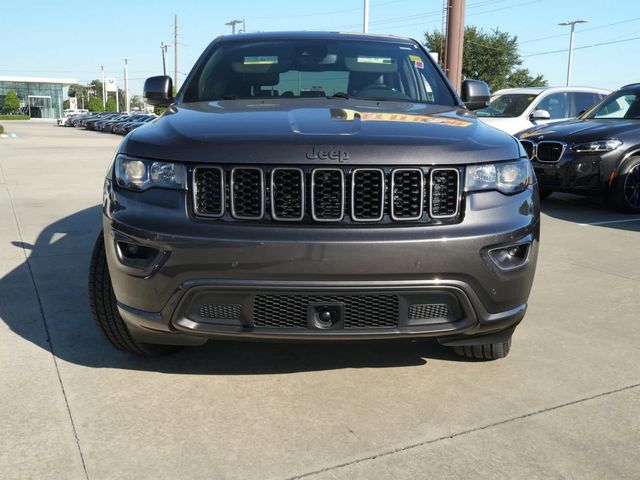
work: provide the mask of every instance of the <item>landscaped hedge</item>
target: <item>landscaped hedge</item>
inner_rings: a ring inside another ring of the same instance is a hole
[[[4,128],[1,124],[0,127],[0,134],[4,133]]]
[[[31,118],[27,115],[0,115],[0,120],[28,120]]]

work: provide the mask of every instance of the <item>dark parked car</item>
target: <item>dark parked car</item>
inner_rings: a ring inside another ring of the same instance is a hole
[[[128,114],[121,114],[114,117],[102,120],[96,123],[95,128],[98,131],[108,132],[111,133],[113,124],[126,121],[132,116]]]
[[[211,338],[230,338],[319,341],[434,338],[466,357],[490,360],[508,355],[513,331],[525,314],[538,253],[539,215],[537,188],[527,155],[516,138],[481,123],[470,109],[486,107],[490,94],[486,83],[470,80],[462,84],[462,101],[424,48],[414,40],[393,37],[329,33],[241,34],[215,40],[199,59],[175,98],[170,76],[152,77],[145,82],[146,102],[169,107],[161,117],[127,136],[118,150],[104,185],[103,232],[96,241],[90,268],[90,299],[94,318],[107,339],[117,348],[144,356],[170,352],[180,345],[199,345]]]
[[[156,117],[146,114],[134,114],[125,119],[123,119],[113,123],[111,127],[111,132],[120,134],[125,133],[124,127],[130,125],[128,124],[144,122],[152,119]]]
[[[640,84],[632,84],[612,93],[575,120],[529,129],[519,134],[520,141],[527,151],[538,179],[541,197],[545,198],[555,191],[587,195],[604,194],[608,202],[617,209],[625,212],[640,213]]]
[[[116,133],[126,134],[135,129],[157,118],[155,115],[148,115],[143,118],[136,121],[128,122],[124,123],[120,129]]]
[[[97,130],[100,128],[95,128],[99,125],[100,127],[104,122],[115,119],[119,118],[122,114],[112,113],[110,114],[102,115],[98,115],[92,119],[88,119],[84,121],[84,127],[88,130]]]

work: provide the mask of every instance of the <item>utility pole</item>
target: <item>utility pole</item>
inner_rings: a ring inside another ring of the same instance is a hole
[[[245,22],[242,20],[232,20],[224,24],[227,26],[231,26],[232,30],[232,34],[236,34],[236,25],[238,24],[242,24]]]
[[[127,63],[128,65],[128,61],[125,57],[124,62],[124,82],[125,104],[125,111],[128,115],[130,113],[129,100],[128,79],[128,70]]]
[[[465,8],[466,0],[448,0],[446,58],[445,71],[450,81],[457,92],[460,92],[462,75],[463,48],[464,46],[464,26]]]
[[[567,73],[566,82],[566,86],[570,85],[571,78],[572,60],[572,56],[574,39],[575,25],[579,23],[587,23],[587,20],[580,20],[566,21],[562,22],[557,25],[564,26],[571,26],[570,36],[570,40],[568,58]]]
[[[118,91],[119,89],[117,85],[116,84],[115,96],[116,112],[119,113],[119,91]]]
[[[161,42],[162,57],[163,71],[163,75],[167,76],[167,61],[166,56],[168,45],[163,42]]]
[[[363,33],[368,33],[369,15],[369,0],[364,0],[363,24]]]
[[[101,65],[102,77],[102,96],[103,110],[106,110],[106,93],[105,82],[104,67],[105,66]]]
[[[174,91],[178,91],[178,16],[174,14],[174,77],[173,81]],[[173,95],[173,92],[170,93]]]

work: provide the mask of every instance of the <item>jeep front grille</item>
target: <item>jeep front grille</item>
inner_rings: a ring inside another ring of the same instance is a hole
[[[262,169],[254,167],[245,167],[241,168],[234,168],[231,172],[231,213],[236,219],[255,220],[261,219],[264,215],[264,175]]]
[[[445,218],[457,215],[459,204],[459,170],[451,168],[436,168],[431,171],[431,194],[430,215],[434,218]]]
[[[319,222],[375,224],[412,223],[434,224],[455,222],[460,220],[460,191],[461,177],[459,168],[397,167],[319,167],[255,166],[237,167],[199,166],[192,169],[193,212],[197,217],[219,218],[226,221],[239,220],[310,223]]]

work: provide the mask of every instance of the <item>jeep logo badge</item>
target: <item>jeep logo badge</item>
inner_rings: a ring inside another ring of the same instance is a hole
[[[341,150],[324,150],[314,148],[306,154],[306,158],[310,160],[337,160],[342,163],[349,160],[349,156],[348,152]]]

